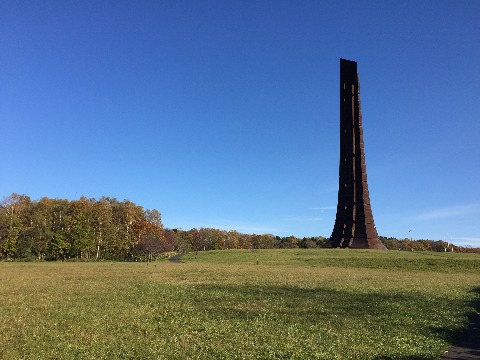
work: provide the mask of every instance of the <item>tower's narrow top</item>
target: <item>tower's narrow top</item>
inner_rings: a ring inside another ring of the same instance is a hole
[[[340,62],[343,63],[347,63],[354,64],[356,67],[357,62],[351,60],[340,58]]]
[[[356,79],[358,74],[357,73],[357,62],[349,60],[343,59],[341,57],[340,62],[340,74],[341,78],[345,78]]]

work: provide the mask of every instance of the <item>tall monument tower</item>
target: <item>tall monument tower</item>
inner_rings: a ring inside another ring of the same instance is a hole
[[[340,59],[340,153],[338,201],[335,224],[330,238],[324,247],[334,247],[365,249],[386,249],[379,239],[374,223],[369,194],[367,181],[360,98],[360,88],[356,62],[343,59]]]

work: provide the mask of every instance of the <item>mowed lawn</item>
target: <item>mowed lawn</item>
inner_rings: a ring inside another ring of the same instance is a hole
[[[185,256],[180,264],[161,260],[151,264],[110,262],[0,263],[0,359],[438,359],[466,325],[468,314],[480,311],[480,254],[320,249],[292,249],[288,250],[232,250],[192,253]]]

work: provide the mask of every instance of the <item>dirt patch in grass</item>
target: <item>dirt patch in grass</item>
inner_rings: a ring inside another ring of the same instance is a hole
[[[180,253],[174,256],[169,258],[169,261],[174,263],[178,263],[182,262],[181,260],[184,255],[183,253]]]

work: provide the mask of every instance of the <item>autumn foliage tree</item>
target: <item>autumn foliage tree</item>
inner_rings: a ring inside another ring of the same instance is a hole
[[[46,197],[34,202],[26,195],[13,194],[0,201],[0,258],[9,259],[63,260],[68,259],[102,259],[133,260],[146,257],[153,259],[162,252],[170,249],[165,243],[160,213],[156,210],[147,210],[127,200],[123,201],[107,197],[98,199],[82,197],[78,200],[50,199]]]

